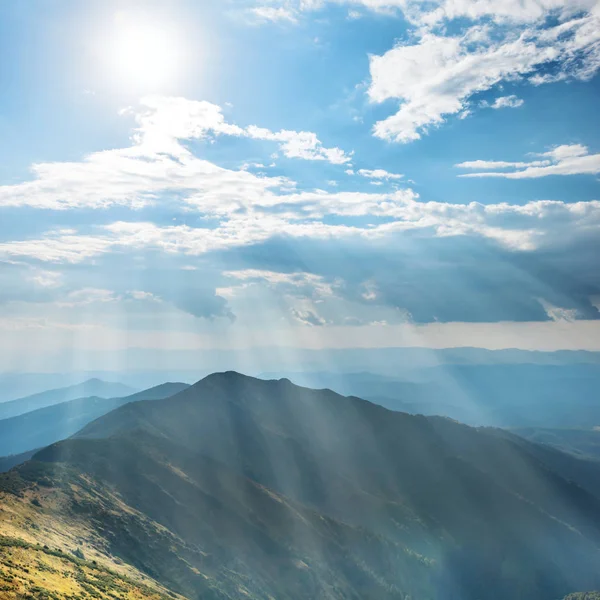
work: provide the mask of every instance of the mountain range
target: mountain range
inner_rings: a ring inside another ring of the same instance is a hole
[[[280,348],[266,348],[251,359],[252,374],[262,377],[264,373],[290,373],[297,372],[314,373],[333,366],[342,374],[355,373],[365,370],[397,378],[409,378],[417,370],[446,365],[488,365],[511,364],[567,366],[577,364],[600,364],[600,352],[578,351],[532,351],[516,349],[492,350],[464,347],[437,349],[417,347],[404,348],[324,349],[317,350],[297,349],[291,354]],[[64,372],[0,372],[0,403],[52,389],[70,386],[93,378],[108,381],[120,381],[140,391],[167,381],[195,382],[202,375],[234,368],[247,372],[250,366],[244,353],[232,350],[156,351],[145,349],[129,349],[126,353],[115,351],[110,354],[110,365],[123,365],[119,371],[102,369]],[[130,364],[146,364],[144,369],[131,369]]]
[[[92,397],[80,398],[41,408],[10,418],[0,420],[0,456],[20,454],[43,447],[73,435],[89,422],[127,403],[144,400],[157,400],[170,397],[188,387],[186,383],[166,383],[150,389],[120,398],[106,398]]]
[[[412,370],[407,377],[380,375],[366,372],[350,373],[317,372],[309,373],[282,373],[298,384],[316,388],[329,388],[343,394],[363,397],[391,409],[418,414],[447,416],[472,425],[517,428],[539,427],[554,428],[590,429],[596,425],[600,426],[600,406],[597,401],[597,391],[600,387],[600,366],[593,364],[538,365],[534,364],[469,364],[465,365],[445,365]]]
[[[395,412],[356,397],[344,397],[331,391],[302,388],[285,379],[265,381],[230,372],[211,375],[168,399],[127,403],[90,423],[74,436],[41,449],[28,461],[0,477],[0,532],[7,539],[21,538],[33,545],[52,539],[64,552],[77,548],[104,569],[128,568],[130,576],[189,598],[332,598],[388,598],[430,600],[556,600],[579,590],[600,589],[600,465],[497,429],[468,427],[450,419]]]
[[[6,419],[42,408],[85,397],[115,398],[134,394],[137,390],[121,383],[108,382],[93,378],[78,384],[37,393],[26,397],[0,403],[0,419]]]

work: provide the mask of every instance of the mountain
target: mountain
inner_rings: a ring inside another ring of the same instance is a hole
[[[108,382],[97,379],[91,379],[79,384],[46,391],[0,404],[0,419],[6,419],[49,406],[80,398],[89,397],[111,398],[132,395],[136,390],[120,383]]]
[[[19,465],[31,459],[41,448],[38,447],[32,450],[18,454],[13,454],[1,457],[0,458],[0,474],[8,471],[14,467]]]
[[[36,373],[7,372],[5,373],[0,373],[0,403],[42,392],[50,389],[54,389],[76,384],[91,377],[82,377],[72,374],[50,373]]]
[[[290,374],[294,382],[312,387],[328,387],[342,394],[362,397],[393,410],[417,414],[446,416],[472,425],[511,428],[555,428],[590,429],[594,426],[600,426],[600,406],[597,401],[597,391],[600,387],[600,366],[593,364],[542,365],[538,364],[449,364],[413,370],[404,378],[377,375],[372,373],[331,373],[323,372]]]
[[[46,544],[26,542],[19,538],[0,537],[0,597],[4,600],[73,600],[87,598],[93,598],[97,600],[114,600],[118,598],[153,600],[185,600],[180,596],[169,592],[161,586],[130,569],[109,569],[94,559],[86,558],[80,548],[76,546],[65,550],[50,547]]]
[[[533,427],[527,428],[519,428],[512,430],[518,435],[534,442],[553,447],[564,452],[570,453],[580,457],[589,458],[600,460],[600,428],[588,429],[551,428]]]
[[[42,408],[11,418],[0,420],[0,456],[21,454],[36,448],[40,448],[71,436],[91,421],[129,402],[165,399],[183,390],[189,386],[183,383],[166,383],[155,387],[126,397],[105,399],[96,397],[81,398]]]
[[[600,466],[497,430],[472,428],[449,420],[394,412],[358,398],[341,396],[331,391],[301,388],[286,380],[264,381],[229,372],[212,375],[167,400],[129,403],[95,420],[70,439],[52,445],[35,454],[32,460],[1,476],[0,536],[26,537],[29,544],[51,539],[64,548],[78,547],[106,570],[121,564],[188,598],[219,599],[382,598],[432,600],[553,600],[580,589],[600,589]]]

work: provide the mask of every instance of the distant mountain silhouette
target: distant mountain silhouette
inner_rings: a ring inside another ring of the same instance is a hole
[[[6,419],[49,406],[84,397],[95,397],[106,398],[121,397],[134,394],[137,390],[123,384],[103,381],[95,378],[76,385],[50,390],[8,402],[0,403],[0,419]]]
[[[0,456],[20,454],[36,448],[40,448],[71,436],[91,421],[127,403],[145,400],[158,400],[166,398],[180,392],[189,386],[183,383],[167,383],[121,398],[113,398],[107,399],[95,397],[81,398],[42,408],[11,418],[0,420]]]
[[[552,600],[577,590],[600,588],[600,500],[596,494],[600,480],[598,465],[532,443],[505,432],[467,427],[451,420],[396,413],[356,397],[343,397],[331,391],[301,388],[286,380],[264,381],[230,372],[212,375],[165,401],[129,403],[94,421],[72,438],[40,450],[30,461],[0,477],[0,485],[14,515],[25,502],[23,523],[29,537],[52,535],[57,539],[78,532],[84,553],[102,550],[103,560],[120,560],[189,598],[287,598],[463,600]]]
[[[519,428],[512,430],[518,435],[539,444],[543,444],[574,455],[579,457],[588,458],[600,461],[600,427],[596,427],[588,429],[572,429],[567,427],[561,428],[547,428],[539,427]]]
[[[0,473],[6,472],[14,467],[24,463],[32,458],[38,451],[43,449],[38,447],[32,450],[18,454],[13,454],[1,457],[0,458]]]
[[[573,428],[590,429],[594,426],[600,426],[600,404],[597,400],[600,387],[600,365],[588,364],[541,365],[537,364],[485,364],[453,365],[449,364],[413,371],[407,380],[368,373],[294,373],[289,376],[294,382],[311,387],[326,387],[346,395],[354,395],[368,399],[390,409],[417,414],[446,416],[471,425],[513,428],[541,427],[550,428]]]

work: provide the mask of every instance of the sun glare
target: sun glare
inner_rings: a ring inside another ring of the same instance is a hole
[[[108,44],[108,69],[112,77],[122,86],[144,92],[162,88],[173,82],[181,68],[182,55],[180,42],[175,32],[167,26],[146,20],[138,19],[126,14],[118,13],[115,19],[115,32]]]

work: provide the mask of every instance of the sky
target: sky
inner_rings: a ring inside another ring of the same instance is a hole
[[[143,349],[165,351],[233,349],[251,354],[263,348],[374,348],[404,346],[600,350],[600,1],[594,0],[349,0],[97,1],[35,0],[0,4],[0,369],[39,368],[49,361],[63,366],[82,357]]]

